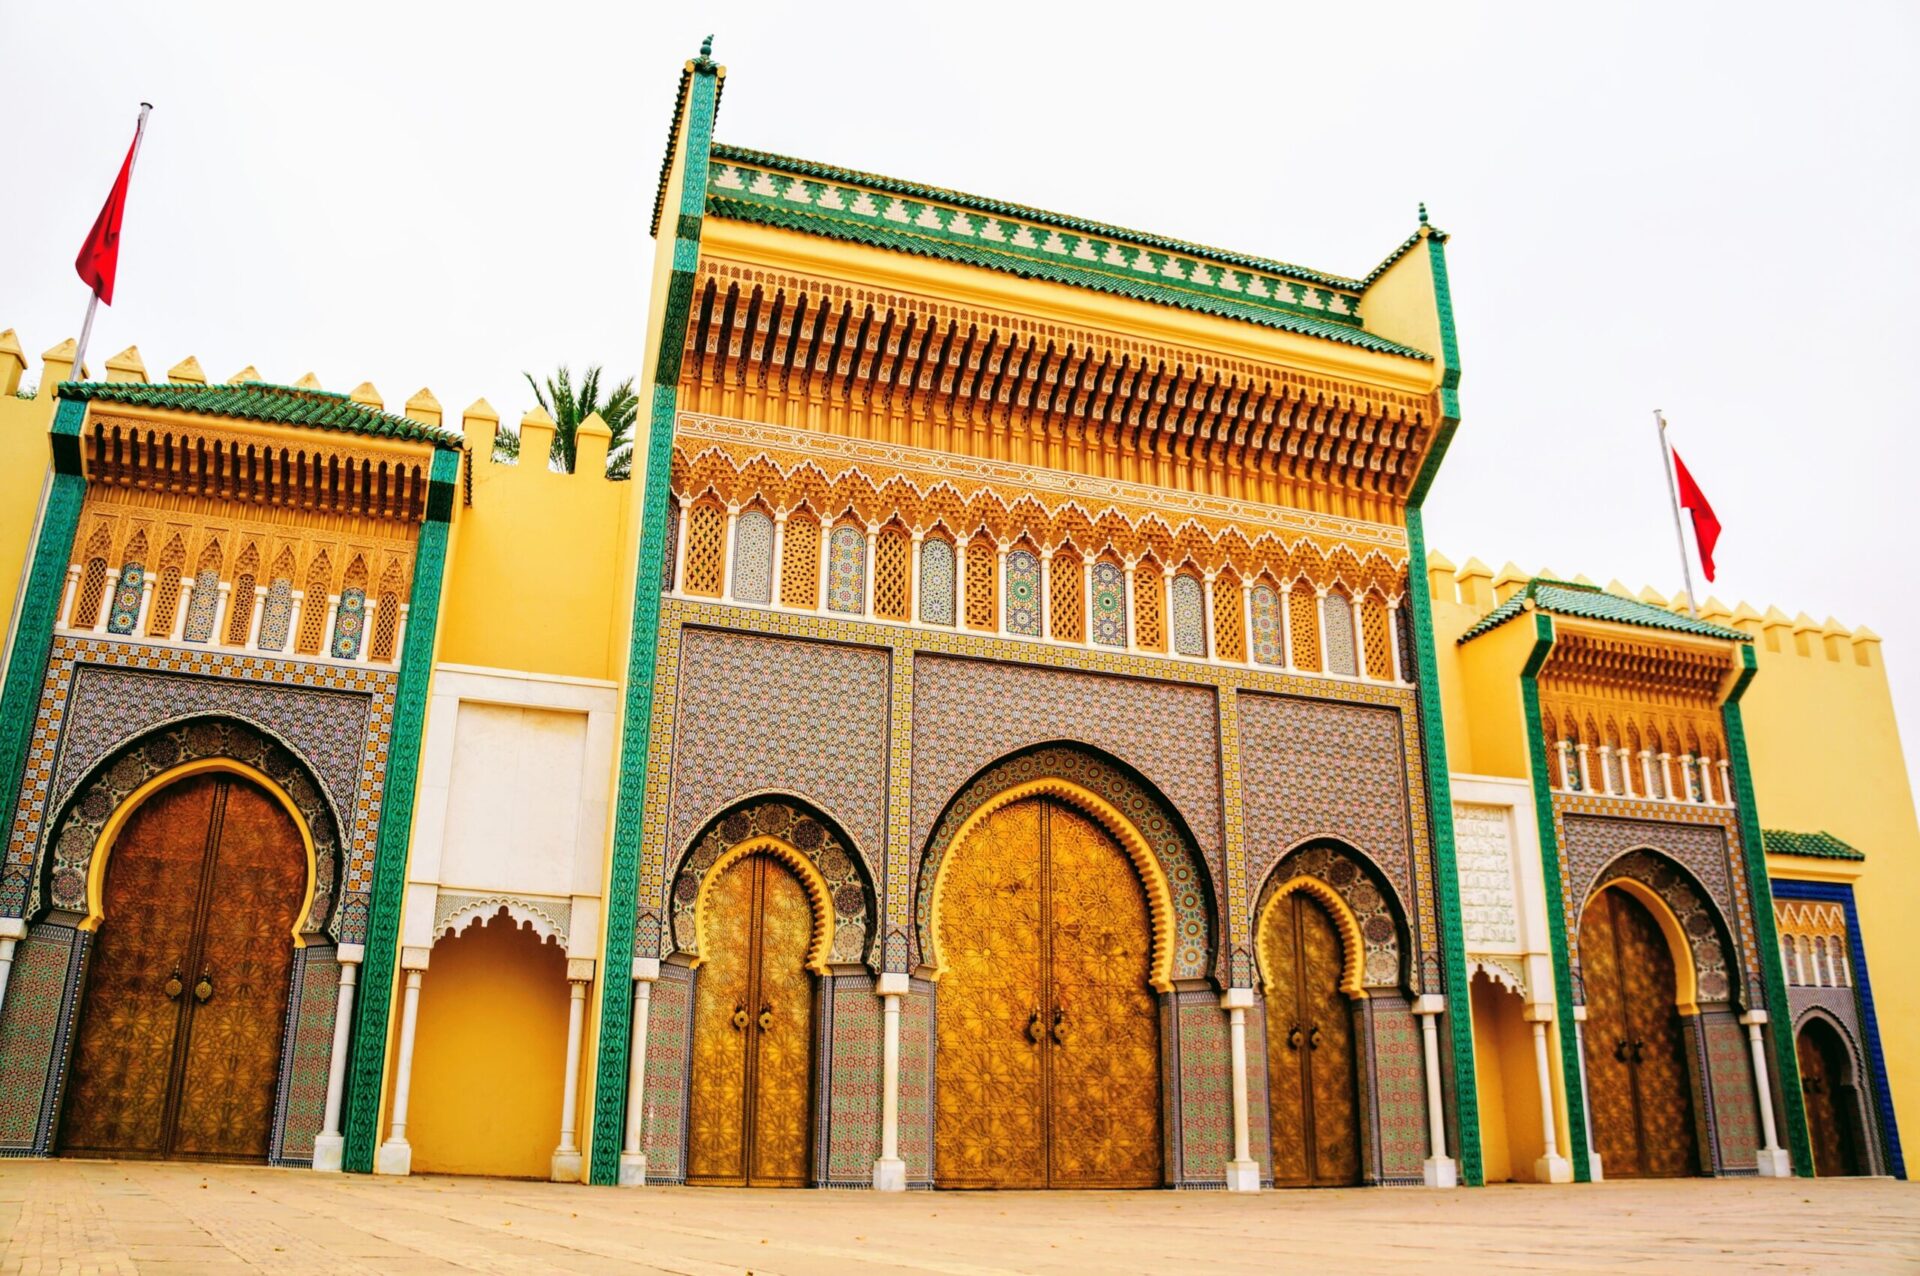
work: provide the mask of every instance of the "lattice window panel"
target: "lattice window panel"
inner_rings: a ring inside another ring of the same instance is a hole
[[[171,635],[181,595],[185,552],[183,542],[176,536],[169,543],[161,557],[150,608],[147,632],[149,636],[166,637]]]
[[[325,636],[325,624],[331,589],[331,570],[327,553],[321,552],[315,559],[309,572],[300,606],[298,630],[295,640],[295,651],[300,654],[318,654]]]
[[[1172,629],[1175,651],[1184,656],[1204,657],[1207,653],[1205,628],[1204,593],[1200,579],[1184,573],[1174,577],[1171,588]]]
[[[1238,578],[1229,573],[1216,579],[1213,585],[1214,648],[1216,659],[1238,662],[1246,661],[1244,609],[1244,590]]]
[[[1038,638],[1041,634],[1041,565],[1038,556],[1029,550],[1023,548],[1009,551],[1006,561],[1006,628],[1009,633]]]
[[[1285,661],[1281,603],[1279,594],[1267,584],[1258,584],[1252,591],[1250,602],[1252,617],[1252,652],[1255,663],[1276,667],[1283,666]]]
[[[229,599],[226,628],[223,643],[233,646],[246,645],[251,635],[251,628],[257,602],[256,595],[259,566],[259,553],[256,545],[250,544],[242,551]]]
[[[1135,641],[1139,648],[1149,651],[1162,651],[1166,648],[1163,624],[1163,599],[1164,577],[1160,567],[1151,560],[1146,560],[1136,567],[1133,580]]]
[[[82,572],[70,619],[70,625],[75,628],[92,629],[98,627],[101,605],[105,597],[107,580],[107,564],[104,557],[93,557],[88,560]]]
[[[883,619],[902,621],[910,619],[910,542],[906,533],[893,526],[881,531],[876,538],[874,552],[874,615]]]
[[[782,606],[812,610],[818,607],[820,560],[820,524],[809,515],[789,516],[783,534],[780,592]]]
[[[1369,677],[1383,681],[1390,681],[1393,675],[1389,612],[1385,602],[1376,593],[1369,593],[1363,600],[1361,606],[1361,628],[1364,641],[1366,671]]]
[[[953,545],[941,537],[933,536],[925,539],[922,545],[919,583],[919,618],[924,623],[950,626],[955,623],[955,551]]]
[[[370,659],[389,663],[395,656],[399,629],[403,583],[398,565],[390,567],[383,578],[377,602],[373,625]]]
[[[771,603],[774,533],[772,519],[762,510],[751,509],[741,513],[737,518],[734,532],[733,597],[740,602],[766,604]]]
[[[710,502],[702,502],[694,505],[687,513],[687,538],[684,589],[687,593],[715,597],[720,595],[724,581],[724,559],[726,514],[722,508]]]
[[[827,585],[827,607],[832,611],[857,615],[863,612],[865,596],[866,538],[862,530],[849,524],[834,528],[829,540],[829,573]]]
[[[1127,642],[1125,571],[1118,563],[1102,560],[1092,566],[1092,592],[1090,603],[1092,622],[1092,639],[1095,644],[1123,649]]]
[[[1319,672],[1322,668],[1318,630],[1319,605],[1315,590],[1303,580],[1293,584],[1288,601],[1289,642],[1294,655],[1295,668],[1309,672]]]
[[[1054,556],[1048,570],[1050,577],[1048,592],[1050,636],[1058,641],[1076,643],[1084,642],[1084,585],[1081,559],[1071,553]]]
[[[998,629],[997,594],[997,547],[989,536],[982,534],[975,537],[968,546],[966,560],[966,624],[970,629],[992,631]]]

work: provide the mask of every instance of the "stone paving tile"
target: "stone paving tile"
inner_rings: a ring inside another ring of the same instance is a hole
[[[623,1191],[541,1183],[428,1176],[396,1180],[248,1167],[70,1161],[0,1161],[0,1276],[61,1272],[669,1272],[681,1276],[850,1276],[899,1271],[965,1276],[1023,1273],[1271,1272],[1277,1269],[1563,1270],[1920,1271],[1920,1189],[1887,1181],[1693,1181],[1552,1188],[1506,1186],[1444,1194],[1411,1189],[1262,1194],[1248,1199],[1217,1193],[907,1194],[650,1189]]]

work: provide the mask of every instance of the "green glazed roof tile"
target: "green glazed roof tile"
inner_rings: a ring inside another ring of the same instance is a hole
[[[1810,833],[1765,829],[1763,833],[1764,848],[1768,853],[1813,858],[1853,861],[1864,861],[1866,854],[1825,831]]]
[[[425,443],[441,449],[461,450],[464,439],[456,432],[385,413],[355,402],[342,393],[256,382],[223,385],[129,382],[66,382],[58,387],[60,399],[113,403],[362,435],[406,442]]]
[[[1529,600],[1540,610],[1581,619],[1631,625],[1740,642],[1751,642],[1748,634],[1611,593],[1591,585],[1535,578],[1466,631],[1458,641],[1463,643],[1496,628],[1526,611]]]

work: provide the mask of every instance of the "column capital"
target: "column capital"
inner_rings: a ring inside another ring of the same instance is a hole
[[[636,982],[654,982],[659,978],[661,970],[660,959],[652,957],[636,957],[632,959],[631,979]]]
[[[1254,989],[1249,988],[1230,988],[1221,993],[1220,1006],[1222,1010],[1251,1009],[1254,1004]]]
[[[1429,993],[1415,998],[1411,1007],[1412,1013],[1418,1016],[1436,1015],[1444,1012],[1446,1007],[1445,995]]]
[[[342,943],[336,946],[336,960],[343,965],[358,965],[364,961],[365,953],[365,945],[354,943]]]
[[[1758,1026],[1767,1024],[1769,1020],[1769,1012],[1764,1009],[1753,1009],[1742,1013],[1739,1018],[1739,1022],[1745,1026]]]
[[[428,969],[431,947],[403,946],[401,954],[401,969],[409,971],[424,971]]]
[[[0,939],[10,939],[17,940],[24,939],[27,934],[27,924],[24,918],[16,917],[0,917]]]
[[[875,986],[876,995],[883,997],[906,995],[910,989],[910,976],[902,972],[885,972],[878,976]]]
[[[590,957],[568,957],[567,962],[567,978],[570,983],[588,983],[593,980],[595,971],[595,959]]]

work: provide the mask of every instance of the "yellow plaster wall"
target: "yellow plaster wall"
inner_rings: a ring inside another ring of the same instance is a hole
[[[1368,287],[1361,297],[1360,312],[1367,329],[1384,338],[1433,355],[1436,374],[1445,372],[1439,309],[1433,282],[1430,234],[1423,229],[1418,242],[1412,246]]]
[[[559,1133],[569,1001],[564,949],[504,916],[436,943],[422,984],[411,1086],[408,1139],[414,1150],[413,1171],[547,1179]]]
[[[17,597],[51,456],[48,435],[55,409],[51,388],[70,370],[70,352],[66,362],[42,364],[40,384],[46,391],[29,400],[16,397],[27,368],[11,329],[0,335],[0,606],[6,606],[9,616]]]
[[[1480,973],[1471,980],[1472,1017],[1475,1046],[1475,1066],[1486,1182],[1529,1182],[1534,1181],[1534,1162],[1541,1154],[1539,1089],[1530,1026],[1525,1022],[1521,997]]]

